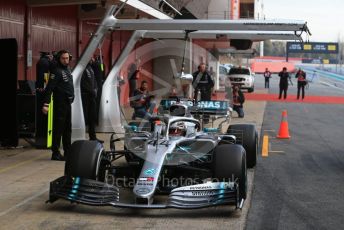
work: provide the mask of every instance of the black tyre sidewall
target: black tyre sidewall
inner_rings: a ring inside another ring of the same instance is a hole
[[[241,145],[231,144],[224,144],[216,147],[214,151],[213,168],[213,177],[218,180],[223,181],[223,180],[228,181],[238,180],[240,201],[242,199],[246,199],[247,193],[247,175],[246,160],[246,156],[245,149]]]
[[[237,144],[241,144],[244,148],[246,151],[246,160],[247,168],[252,168],[256,166],[257,160],[257,153],[258,137],[255,125],[251,124],[236,124],[228,126],[227,134],[231,134],[237,136],[237,140],[238,140]],[[242,135],[243,140],[241,142],[237,135]]]
[[[97,178],[97,173],[99,173],[99,169],[101,166],[101,157],[104,152],[102,144],[97,141],[89,141],[83,140],[79,141],[76,141],[72,144],[70,153],[66,159],[65,170],[65,176],[79,177],[87,179],[91,179],[95,180],[99,178]]]

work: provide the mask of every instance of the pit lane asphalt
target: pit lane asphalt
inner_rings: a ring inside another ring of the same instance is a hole
[[[249,194],[242,211],[236,210],[232,207],[218,207],[195,210],[178,210],[174,209],[162,210],[136,210],[108,207],[94,207],[72,204],[63,200],[59,200],[53,204],[44,204],[48,197],[49,182],[63,175],[64,169],[64,162],[50,161],[50,150],[38,150],[31,147],[25,141],[21,140],[22,149],[0,150],[0,229],[103,229],[107,228],[114,229],[241,229],[245,228],[245,223],[250,204],[250,200],[254,175],[254,170],[248,170],[248,182]],[[247,122],[256,124],[259,131],[262,124],[265,106],[266,102],[253,102],[247,101],[245,105],[245,119],[238,119],[236,113],[231,123],[240,123]],[[102,140],[109,140],[109,135],[98,135]],[[262,80],[258,83],[258,88],[262,88]],[[104,144],[109,147],[109,141]],[[131,113],[127,111],[130,118]]]
[[[254,188],[246,228],[247,230],[256,229],[343,229],[344,223],[344,182],[344,105],[293,103],[281,103],[268,102],[265,112],[262,133],[270,136],[270,152],[267,158],[259,157],[255,175]],[[308,94],[326,96],[344,96],[343,88],[332,87],[332,84],[322,84],[330,79],[322,76],[317,82],[310,84],[310,89],[305,92]],[[291,140],[280,140],[274,139],[281,119],[281,113],[286,108],[288,112],[288,121]],[[270,93],[277,93],[277,76],[273,77]],[[294,85],[289,91],[295,97],[296,90]],[[337,82],[337,86],[344,82]]]

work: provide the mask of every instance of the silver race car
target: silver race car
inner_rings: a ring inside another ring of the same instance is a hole
[[[161,101],[158,114],[149,121],[132,122],[125,126],[125,132],[120,138],[118,134],[112,134],[110,142],[110,150],[106,151],[101,143],[94,141],[77,141],[73,143],[71,153],[67,156],[65,168],[65,175],[55,180],[50,183],[50,196],[48,202],[53,202],[60,198],[68,200],[72,202],[90,205],[135,208],[170,208],[191,209],[222,205],[233,205],[241,209],[246,198],[247,188],[247,168],[256,166],[258,140],[256,128],[251,124],[230,125],[225,133],[221,132],[223,124],[230,121],[231,109],[227,101],[203,101],[196,103],[189,100],[170,99]],[[217,128],[203,128],[203,117],[219,123]],[[120,143],[124,143],[123,148],[118,150]],[[124,157],[125,161],[119,159]]]

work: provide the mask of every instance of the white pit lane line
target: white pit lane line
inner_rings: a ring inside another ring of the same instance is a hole
[[[339,87],[335,85],[333,84],[335,83],[326,82],[328,81],[319,80],[319,83],[332,88],[342,91],[344,91],[344,88]]]
[[[49,187],[48,187],[44,189],[38,193],[34,194],[36,195],[31,196],[20,202],[16,204],[4,211],[0,212],[0,217],[7,215],[7,214],[16,209],[24,205],[38,197],[49,191]]]

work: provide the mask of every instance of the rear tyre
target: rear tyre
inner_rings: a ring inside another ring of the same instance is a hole
[[[221,181],[225,180],[226,181],[230,181],[237,180],[239,187],[239,200],[246,199],[247,191],[247,175],[246,160],[246,156],[245,149],[241,145],[233,144],[224,144],[216,147],[214,151],[213,168],[213,177]]]
[[[109,165],[109,161],[105,157],[105,152],[102,144],[97,141],[93,141],[79,140],[81,141],[76,141],[72,144],[70,153],[67,157],[65,167],[65,175],[75,177],[79,177],[87,179],[91,179],[101,181],[105,181],[105,177],[106,169],[107,165]]]
[[[251,168],[255,167],[257,162],[258,142],[258,136],[255,125],[251,124],[236,124],[228,126],[227,134],[234,135],[237,139],[236,144],[241,144],[244,148],[246,151],[246,160],[247,168]]]

